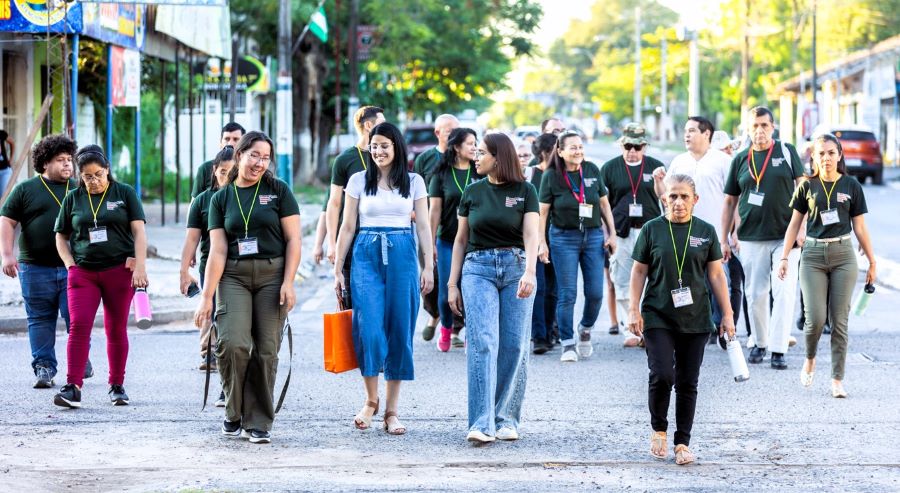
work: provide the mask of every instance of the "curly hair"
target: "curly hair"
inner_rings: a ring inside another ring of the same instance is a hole
[[[75,141],[63,134],[52,134],[41,139],[32,149],[32,155],[33,167],[36,172],[44,173],[46,164],[51,161],[59,155],[65,153],[70,155],[74,158],[77,148]]]

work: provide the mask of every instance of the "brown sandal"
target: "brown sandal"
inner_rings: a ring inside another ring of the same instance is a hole
[[[379,403],[380,400],[375,402],[369,401],[366,402],[363,408],[354,418],[354,426],[359,430],[366,430],[370,428],[373,417],[378,413]],[[363,413],[368,408],[373,409],[372,416],[366,417]]]
[[[651,438],[651,447],[650,452],[652,456],[658,459],[667,459],[667,436],[666,432],[662,431],[660,432],[654,432]]]
[[[404,435],[407,431],[405,426],[401,423],[396,412],[392,411],[386,411],[384,415],[384,429],[388,434],[393,435]],[[396,420],[397,425],[392,426],[387,421],[393,416]]]
[[[675,461],[677,465],[686,465],[695,462],[695,456],[690,450],[687,445],[680,444],[675,447]]]

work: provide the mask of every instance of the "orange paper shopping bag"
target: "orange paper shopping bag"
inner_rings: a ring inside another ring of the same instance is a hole
[[[324,313],[324,367],[327,372],[340,373],[358,368],[352,334],[352,310],[345,310],[343,304],[339,299],[338,304],[340,310],[336,313]]]

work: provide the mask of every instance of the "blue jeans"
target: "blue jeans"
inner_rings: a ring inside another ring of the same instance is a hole
[[[551,342],[550,333],[556,318],[557,300],[557,292],[555,272],[552,264],[545,264],[538,261],[536,267],[536,277],[537,283],[532,318],[532,340],[536,342]]]
[[[556,274],[557,287],[559,299],[557,305],[557,320],[562,346],[572,345],[576,343],[573,326],[574,320],[574,307],[577,295],[577,278],[579,264],[582,270],[584,295],[585,299],[580,325],[591,329],[598,318],[602,303],[605,250],[603,249],[604,235],[600,228],[588,228],[583,231],[575,229],[568,230],[550,226],[550,254]]]
[[[12,174],[11,166],[0,171],[0,196],[4,193],[7,187]],[[0,145],[4,145],[1,142]]]
[[[461,286],[467,322],[468,414],[469,431],[477,430],[494,437],[497,429],[507,427],[517,430],[526,386],[529,339],[529,322],[532,314],[533,296],[523,299],[517,297],[518,284],[525,271],[525,255],[522,249],[488,249],[467,253],[463,266]]]
[[[376,377],[382,371],[386,380],[414,380],[412,338],[419,309],[419,273],[415,239],[410,228],[366,228],[360,229],[354,243],[350,282],[356,303],[353,310],[353,337],[357,360],[363,377]]]
[[[450,275],[452,259],[453,243],[438,239],[436,240],[437,251],[437,257],[438,279],[434,279],[438,290],[438,309],[440,317],[441,326],[445,328],[452,328],[454,325],[454,315],[448,304],[448,294],[447,281]]]
[[[19,266],[19,278],[26,309],[29,339],[32,353],[32,368],[36,370],[39,365],[49,368],[52,376],[57,374],[57,360],[55,350],[55,339],[58,316],[62,316],[68,329],[70,320],[67,299],[67,281],[68,273],[65,267],[47,267],[21,262]]]

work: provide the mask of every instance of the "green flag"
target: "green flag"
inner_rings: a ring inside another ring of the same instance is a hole
[[[327,19],[326,19],[324,7],[320,7],[317,11],[313,13],[310,19],[310,31],[324,43],[328,38],[328,32]]]

